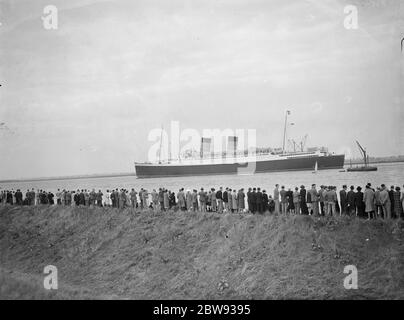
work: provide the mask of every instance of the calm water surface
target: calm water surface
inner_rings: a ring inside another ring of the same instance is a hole
[[[102,191],[113,188],[139,189],[142,187],[150,191],[162,187],[175,191],[182,187],[186,189],[199,189],[203,187],[206,189],[213,187],[217,188],[221,186],[236,189],[252,187],[260,187],[267,190],[271,195],[275,184],[285,185],[286,188],[293,188],[302,184],[308,187],[313,183],[328,185],[335,185],[339,189],[344,184],[364,187],[367,182],[371,182],[373,187],[383,183],[388,186],[393,185],[399,185],[402,189],[404,182],[404,163],[386,163],[384,164],[377,164],[379,171],[371,172],[339,172],[339,170],[322,170],[315,173],[308,171],[293,172],[261,173],[253,175],[225,175],[193,177],[182,177],[138,179],[134,176],[99,178],[67,179],[59,180],[33,181],[25,181],[5,183],[0,183],[0,188],[5,189],[15,189],[19,188],[23,191],[29,188],[42,189],[55,192],[58,188],[71,190],[84,189],[101,189]]]

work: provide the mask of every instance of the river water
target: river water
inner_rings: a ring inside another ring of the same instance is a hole
[[[321,170],[316,173],[309,171],[262,173],[251,175],[221,175],[213,176],[181,177],[138,179],[134,176],[125,176],[101,178],[88,178],[38,181],[24,181],[4,183],[0,183],[0,189],[21,189],[23,192],[29,188],[42,189],[54,192],[58,189],[74,190],[81,189],[93,189],[105,191],[112,188],[124,188],[129,190],[134,187],[136,191],[143,187],[149,191],[163,187],[176,192],[179,188],[183,187],[187,190],[197,189],[199,190],[202,186],[205,190],[215,186],[216,190],[221,186],[236,189],[254,187],[259,187],[267,190],[270,195],[276,183],[283,185],[287,188],[293,188],[296,186],[305,185],[307,189],[312,183],[328,185],[335,185],[339,190],[343,184],[365,187],[366,183],[371,182],[373,186],[377,186],[383,183],[388,186],[393,185],[403,188],[404,180],[404,163],[394,163],[374,164],[378,167],[378,171],[370,172],[340,172],[340,170]]]

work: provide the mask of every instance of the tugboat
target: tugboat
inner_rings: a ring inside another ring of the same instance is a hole
[[[378,168],[374,166],[369,166],[369,157],[367,154],[366,150],[362,147],[358,141],[356,141],[357,144],[362,156],[363,156],[364,161],[364,165],[362,166],[360,166],[352,167],[352,163],[350,166],[347,170],[347,172],[358,172],[377,171],[378,169]]]

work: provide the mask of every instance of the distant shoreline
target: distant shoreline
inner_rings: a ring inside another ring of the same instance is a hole
[[[131,176],[136,177],[136,174],[133,172],[128,172],[126,173],[100,174],[80,175],[54,177],[25,178],[15,179],[0,180],[0,183],[5,183],[26,182],[44,181],[65,180],[93,179],[102,178],[125,177]],[[374,160],[370,159],[369,162],[371,164],[397,163],[404,163],[404,158],[398,158],[400,159],[390,160],[386,159],[382,160]],[[359,160],[355,159],[351,163],[350,160],[345,160],[344,166],[349,166],[350,164],[355,165],[360,165],[364,163]]]
[[[48,177],[32,178],[12,179],[4,180],[0,180],[0,183],[5,183],[24,182],[47,181],[60,180],[65,180],[86,179],[92,179],[103,178],[120,177],[133,176],[137,177],[135,173],[116,173],[114,174],[101,174],[79,175],[70,176],[52,177]]]

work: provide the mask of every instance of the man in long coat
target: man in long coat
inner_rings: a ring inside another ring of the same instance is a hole
[[[368,215],[368,219],[370,220],[371,219],[371,215],[374,214],[375,210],[375,192],[371,189],[369,185],[366,185],[364,196],[363,200],[365,205],[365,211]]]
[[[308,209],[306,201],[306,190],[304,185],[301,185],[300,194],[300,205],[302,213],[302,214],[307,215],[308,215]]]
[[[243,212],[245,208],[245,197],[244,190],[243,188],[239,190],[238,195],[238,208],[239,212]]]
[[[347,194],[347,204],[348,208],[347,208],[349,215],[355,215],[356,211],[355,204],[355,197],[354,186],[352,186],[351,185],[350,190]]]
[[[215,188],[211,188],[211,207],[213,212],[216,212],[217,210],[217,206],[216,193]]]
[[[383,210],[383,215],[384,219],[391,219],[391,204],[389,194],[385,185],[383,183],[381,186],[380,199]]]
[[[343,185],[342,190],[340,190],[339,194],[340,198],[340,202],[341,214],[344,214],[344,216],[347,212],[347,204],[348,206],[347,199],[347,186],[345,185]]]
[[[220,187],[220,188],[216,193],[216,197],[218,204],[218,212],[221,213],[223,212],[223,196],[222,187]]]
[[[186,195],[186,207],[188,211],[191,211],[192,206],[193,202],[193,198],[190,190],[187,190]]]
[[[177,193],[178,204],[181,210],[184,211],[185,211],[186,207],[185,195],[184,194],[183,188],[180,188],[178,194]]]

